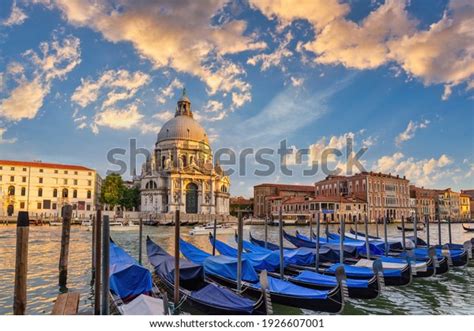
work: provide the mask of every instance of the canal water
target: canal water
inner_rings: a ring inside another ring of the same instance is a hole
[[[466,267],[453,269],[447,274],[426,279],[416,279],[407,287],[386,287],[382,295],[374,300],[365,300],[349,299],[342,314],[474,314],[474,263],[472,262]],[[61,227],[30,227],[28,270],[28,293],[27,314],[49,314],[59,290],[58,284],[58,265],[61,235]],[[70,290],[81,292],[80,312],[85,313],[91,312],[93,291],[90,285],[91,275],[91,232],[84,227],[72,227],[70,249],[68,283]],[[0,314],[12,314],[15,258],[15,239],[16,227],[10,226],[0,226]],[[138,227],[133,229],[111,228],[111,237],[135,257],[138,258]],[[171,252],[173,251],[173,227],[158,227],[144,226],[144,239],[147,235]],[[206,235],[189,236],[190,227],[182,227],[183,238],[210,252],[211,246]],[[461,243],[471,238],[472,234],[465,233],[460,224],[452,224],[453,242]],[[314,312],[275,305],[275,314],[314,314]],[[244,231],[246,239],[250,230],[256,238],[263,238],[264,226],[245,226]],[[278,227],[269,227],[269,241],[276,243],[278,238]],[[431,225],[430,230],[432,243],[437,243],[438,229],[436,225]],[[304,227],[284,227],[290,233],[294,233],[296,229],[305,234],[309,234],[308,226]],[[389,225],[388,230],[389,235],[401,236],[395,225]],[[443,223],[442,228],[443,243],[448,240],[448,227]],[[218,238],[225,241],[233,241],[233,235],[223,235]],[[369,227],[370,234],[376,234],[375,224]],[[426,231],[419,231],[419,236],[426,239]],[[147,267],[151,268],[147,261],[144,247],[144,260]],[[382,226],[379,226],[380,234],[383,234]],[[287,241],[284,245],[291,245]]]

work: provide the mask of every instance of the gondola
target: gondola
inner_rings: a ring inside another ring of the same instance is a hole
[[[395,286],[401,286],[410,284],[412,280],[412,274],[410,265],[406,264],[405,266],[395,269],[383,269],[383,274],[386,285]],[[367,264],[361,265],[355,265],[362,260],[357,258],[359,257],[356,248],[352,246],[355,251],[355,257],[346,258],[346,254],[344,251],[344,261],[348,263],[344,265],[347,277],[362,279],[367,279],[373,277],[374,274],[370,268],[367,268]],[[316,242],[305,239],[300,235],[299,237],[293,236],[283,231],[284,238],[297,247],[307,247],[316,248]],[[327,274],[334,274],[335,268],[337,268],[337,264],[332,264],[323,272]],[[338,250],[337,244],[333,243],[331,244],[321,244],[321,247],[325,247],[328,245],[332,245],[334,250]],[[330,261],[334,263],[339,261]],[[328,266],[323,264],[323,267]],[[344,246],[344,250],[346,250],[345,245]]]
[[[153,283],[150,271],[137,263],[138,262],[110,239],[110,272],[109,281],[110,279],[111,312],[123,315],[163,315],[168,313],[167,300],[163,300],[160,292]]]
[[[180,259],[180,296],[186,305],[209,315],[237,315],[264,314],[264,303],[262,294],[259,290],[256,296],[257,301],[252,300],[239,295],[227,288],[208,281],[204,275],[204,270],[202,266],[186,260]],[[162,248],[147,237],[147,251],[149,262],[154,268],[155,274],[168,293],[174,293],[174,278],[175,264],[174,257],[170,255]]]
[[[474,232],[474,228],[472,228],[463,223],[462,225],[463,229],[467,232]]]
[[[403,265],[407,264],[407,258],[411,265],[413,277],[420,278],[425,278],[433,276],[435,272],[434,262],[435,254],[434,248],[431,253],[424,256],[401,256],[389,255],[390,250],[401,249],[398,245],[392,246],[389,244],[389,252],[385,252],[384,242],[379,240],[372,243],[381,250],[383,250],[384,254],[371,254],[371,259],[381,259],[384,265],[384,269],[388,265]],[[340,240],[340,234],[328,233],[328,237],[334,240]],[[351,242],[357,242],[363,244],[366,242],[356,239],[348,238],[344,238],[344,242],[348,241]],[[361,257],[367,257],[365,250],[359,252]]]
[[[305,287],[321,290],[329,290],[333,288],[337,285],[337,280],[335,276],[322,274],[314,271],[306,270],[300,271],[290,267],[285,268],[286,280],[295,284]],[[377,297],[381,291],[381,285],[377,276],[367,280],[359,280],[347,278],[347,284],[349,297],[363,299],[373,299]],[[299,254],[298,249],[293,250],[284,250],[284,257],[285,265],[290,266],[295,264],[314,265],[315,250],[304,249],[303,250],[303,257],[308,250],[312,257],[310,261],[306,257],[302,259],[298,258]],[[272,254],[277,253],[278,248],[273,251],[251,243],[247,241],[243,240],[243,247],[245,251],[252,253]],[[280,275],[274,274],[275,278]],[[213,243],[211,238],[211,244]],[[237,236],[235,239],[238,240]]]
[[[269,291],[272,302],[284,305],[298,308],[324,312],[337,313],[343,309],[344,305],[344,297],[345,279],[344,270],[341,268],[337,270],[338,283],[336,287],[328,291],[324,291],[305,288],[281,279],[270,276],[268,276]],[[224,285],[231,288],[237,288],[237,258],[222,255],[214,256],[203,251],[191,244],[181,240],[180,245],[181,252],[189,260],[195,263],[203,266],[207,277]],[[242,273],[242,292],[246,295],[253,297],[259,296],[261,286],[258,275],[251,263],[246,259],[242,259],[241,267]]]
[[[389,242],[390,248],[395,250],[399,250],[403,249],[403,238],[399,237],[388,237],[387,240]],[[346,233],[345,236],[352,239],[363,240],[365,240],[366,236],[365,233],[360,232],[356,232],[355,230],[351,228],[349,233]],[[413,241],[408,239],[409,238],[405,238],[405,248],[410,249],[414,248],[415,246]],[[384,239],[376,236],[369,235],[366,237],[370,240],[380,241],[384,241]]]
[[[433,265],[435,268],[435,274],[438,275],[446,273],[449,271],[449,267],[448,260],[445,256],[435,254],[438,261],[433,261]],[[415,248],[415,236],[409,236],[405,238],[405,245],[406,249],[411,250]],[[423,247],[427,247],[427,243],[423,240],[417,236],[416,241],[418,246]],[[406,256],[402,254],[402,250],[397,250],[388,253],[389,255],[401,257]],[[365,234],[360,232],[356,232],[351,227],[350,232],[353,236],[357,233],[358,236],[365,239]],[[422,252],[418,255],[418,259],[428,259],[428,251],[426,251],[426,254],[421,254]],[[382,238],[374,236],[369,235],[368,238],[378,240],[383,240]],[[393,240],[398,240],[403,241],[403,238],[390,238]]]
[[[448,260],[448,264],[452,266],[457,267],[465,266],[472,257],[474,250],[474,240],[472,239],[467,241],[463,244],[449,243],[442,245],[432,245],[436,250],[436,256],[440,259],[444,257]],[[416,255],[420,255],[425,253],[428,245],[423,239],[417,237],[416,240],[417,244],[417,248],[415,251]],[[415,237],[408,237],[410,240],[415,241]]]
[[[401,225],[397,225],[397,229],[401,231],[410,232],[410,231],[413,232],[415,228],[415,225],[412,223],[407,223],[406,225],[405,223],[404,229]],[[417,223],[416,227],[417,231],[423,231],[425,227],[423,223]]]

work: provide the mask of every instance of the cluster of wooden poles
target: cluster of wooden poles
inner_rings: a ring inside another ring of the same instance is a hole
[[[92,237],[92,276],[91,283],[94,287],[94,315],[109,315],[109,266],[110,258],[109,253],[110,235],[109,216],[103,215],[99,208],[93,222]],[[25,313],[27,300],[27,268],[29,225],[28,211],[18,213],[17,226],[15,280],[13,314],[21,315]],[[72,206],[67,205],[63,207],[62,214],[63,219],[59,263],[59,284],[60,292],[67,292],[67,282],[69,247],[72,212]],[[174,253],[175,257],[174,292],[174,302],[179,303],[180,263],[180,213],[176,210],[175,217],[175,224]],[[238,211],[238,220],[237,291],[241,292],[242,282],[243,221],[241,211]],[[280,276],[284,277],[284,267],[283,222],[279,221],[279,242]],[[142,264],[143,225],[140,218],[139,227],[139,263]],[[387,230],[388,217],[383,218],[385,249],[385,255],[389,250]],[[370,258],[368,227],[368,220],[366,216],[364,220],[365,230],[365,241],[368,258]],[[343,218],[340,225],[341,237],[339,250],[343,251],[345,227],[345,221]],[[404,251],[406,246],[405,229],[405,221],[402,216],[402,243]],[[424,222],[426,226],[428,248],[430,245],[429,218],[425,217]],[[319,237],[321,224],[321,216],[318,212],[316,219],[316,233]],[[319,240],[316,240],[316,268],[319,268]],[[418,217],[414,217],[414,229],[415,247],[417,240],[417,227]],[[438,220],[438,243],[442,246],[441,223]],[[266,246],[268,240],[268,226],[265,221],[264,241]],[[452,243],[451,223],[448,218],[449,243]],[[216,238],[217,223],[214,219],[213,238]],[[310,238],[313,239],[313,222],[310,220]],[[211,251],[215,256],[216,250],[214,243]],[[339,254],[341,263],[343,263],[343,254]],[[280,208],[279,217],[282,221],[282,212]],[[328,225],[326,221],[326,233],[328,233]],[[357,222],[355,222],[355,230],[357,234]],[[378,221],[377,223],[377,238],[378,236]]]

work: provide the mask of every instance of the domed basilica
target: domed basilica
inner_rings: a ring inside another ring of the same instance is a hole
[[[194,119],[191,109],[191,103],[184,90],[178,102],[174,118],[165,123],[158,134],[153,154],[143,166],[141,175],[134,180],[139,182],[141,190],[141,212],[152,217],[153,215],[170,213],[179,210],[188,214],[195,214],[210,215],[205,219],[212,220],[212,215],[229,215],[229,192],[230,182],[229,177],[225,175],[218,164],[214,165],[212,152],[206,132],[202,126]]]

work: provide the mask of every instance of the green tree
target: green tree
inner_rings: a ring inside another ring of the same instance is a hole
[[[100,203],[107,204],[113,208],[118,205],[120,205],[125,187],[122,179],[119,174],[109,174],[105,179],[102,185],[101,192]]]
[[[122,197],[120,203],[120,205],[128,210],[132,210],[134,208],[138,209],[140,205],[140,191],[138,187],[134,187],[130,188],[125,187],[123,191]]]

